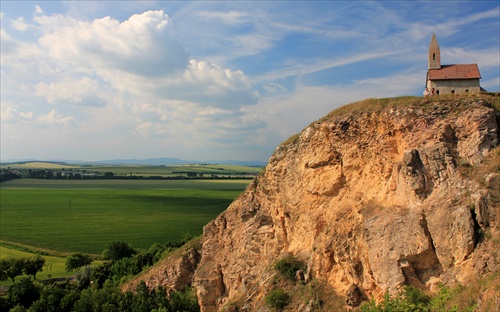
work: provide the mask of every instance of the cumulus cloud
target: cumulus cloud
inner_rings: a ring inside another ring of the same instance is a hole
[[[26,31],[29,27],[29,26],[26,22],[24,18],[25,17],[20,17],[12,21],[12,27],[17,30],[20,31]]]
[[[20,112],[14,105],[6,108],[2,105],[2,120],[20,126],[29,124],[47,129],[74,128],[82,125],[77,119],[84,119],[87,126],[102,128],[104,123],[112,133],[121,131],[125,134],[175,143],[179,146],[221,144],[226,138],[230,141],[240,140],[244,132],[266,128],[266,123],[258,117],[243,110],[245,106],[254,105],[258,102],[259,94],[248,76],[240,70],[220,67],[210,62],[191,58],[172,34],[172,20],[162,11],[151,11],[130,16],[125,22],[108,17],[86,21],[59,14],[48,16],[41,9],[35,8],[37,13],[29,30],[36,30],[40,34],[37,42],[26,42],[11,36],[2,29],[2,69],[10,90],[17,90],[15,83],[22,76],[29,77],[27,93],[43,99],[54,107],[43,113],[43,105]],[[78,106],[74,116],[62,114],[60,108],[66,105]],[[80,118],[77,113],[86,114]]]
[[[45,115],[41,115],[36,118],[39,124],[42,125],[56,127],[62,127],[67,128],[76,126],[77,121],[75,117],[71,116],[66,116],[60,115],[56,109],[52,109],[49,113]]]
[[[48,56],[46,62],[56,64],[57,70],[73,77],[71,81],[61,81],[49,83],[40,83],[37,87],[37,94],[46,97],[49,103],[62,102],[78,105],[101,105],[98,95],[90,95],[92,90],[96,91],[97,86],[81,75],[95,75],[120,93],[160,100],[190,101],[201,106],[207,105],[238,109],[243,105],[256,104],[259,95],[248,78],[242,71],[223,68],[209,62],[192,59],[182,46],[172,35],[172,21],[162,10],[133,15],[123,22],[107,17],[87,22],[61,15],[36,16],[34,20],[43,33],[39,40],[39,50]],[[89,94],[86,98],[83,93]]]
[[[6,125],[30,125],[32,126],[37,125],[43,127],[70,128],[78,126],[78,122],[74,116],[66,116],[59,114],[55,108],[46,114],[37,114],[32,111],[20,111],[20,105],[8,101],[4,101],[1,106],[1,122]]]
[[[17,113],[17,112],[14,106],[11,104],[7,102],[3,102],[1,106],[0,104],[0,112],[1,112],[0,116],[0,120],[2,123],[9,122],[15,120]]]
[[[259,93],[254,89],[249,77],[239,70],[224,69],[214,64],[208,62],[191,59],[189,65],[182,74],[176,77],[167,77],[159,81],[155,86],[156,92],[163,97],[170,97],[174,99],[202,103],[206,103],[213,106],[230,108],[228,107],[237,108],[243,105],[256,104]]]
[[[10,101],[3,101],[0,106],[1,110],[0,111],[1,115],[0,116],[0,120],[2,124],[12,124],[25,123],[30,121],[34,119],[34,113],[30,111],[31,112],[26,112],[20,111],[20,105],[14,103]]]
[[[189,60],[189,56],[180,44],[170,35],[171,19],[162,11],[149,11],[144,13],[133,15],[127,20],[123,22],[108,17],[96,19],[91,22],[84,22],[60,15],[48,16],[38,16],[34,19],[44,31],[44,35],[39,40],[41,46],[49,52],[56,59],[74,63],[85,62],[96,70],[108,70],[112,69],[142,75],[160,75],[169,74],[184,69]]]
[[[58,82],[48,84],[43,82],[39,83],[36,87],[36,94],[46,98],[48,103],[64,103],[82,106],[104,106],[104,100],[92,93],[99,88],[98,83],[88,77],[81,78],[83,79]]]

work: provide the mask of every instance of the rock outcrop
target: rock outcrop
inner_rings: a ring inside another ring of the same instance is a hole
[[[200,261],[201,257],[199,250],[201,246],[198,240],[194,240],[184,246],[173,252],[166,258],[145,272],[141,274],[129,282],[123,285],[122,291],[135,291],[140,282],[144,281],[146,285],[149,289],[156,289],[159,285],[168,291],[168,292],[172,290],[177,291],[182,291],[187,287],[191,287],[194,273]]]
[[[472,276],[499,271],[498,258],[491,254],[491,246],[483,242],[484,233],[498,237],[499,211],[499,157],[490,155],[498,152],[499,133],[497,112],[488,103],[499,98],[479,97],[420,98],[394,99],[383,108],[384,100],[370,100],[343,108],[344,112],[336,111],[309,126],[298,135],[278,146],[264,171],[226,211],[205,227],[201,259],[193,278],[202,312],[220,311],[230,302],[239,301],[241,310],[260,311],[271,278],[273,265],[283,254],[291,254],[307,264],[306,279],[322,280],[346,299],[348,306],[358,306],[363,298],[380,297],[385,291],[396,292],[403,283],[433,290],[438,283],[466,282]],[[485,171],[480,171],[485,162],[494,163]],[[403,105],[393,103],[408,101]]]

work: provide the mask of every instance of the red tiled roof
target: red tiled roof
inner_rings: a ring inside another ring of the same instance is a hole
[[[479,79],[481,78],[479,70],[477,64],[455,64],[453,65],[442,65],[440,69],[432,69],[428,70],[428,78],[431,80],[436,80],[459,79]]]

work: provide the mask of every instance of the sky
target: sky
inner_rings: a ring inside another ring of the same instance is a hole
[[[368,98],[410,95],[421,96],[425,85],[428,49],[431,37],[435,33],[440,46],[442,64],[477,63],[482,76],[481,86],[489,91],[500,91],[500,1],[166,1],[8,1],[0,0],[1,33],[1,97],[0,160],[29,159],[49,160],[66,159],[91,161],[107,159],[137,159],[167,157],[198,161],[221,160],[252,160],[267,161],[280,143],[339,106]]]

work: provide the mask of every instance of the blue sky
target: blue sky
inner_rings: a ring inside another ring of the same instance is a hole
[[[489,91],[500,91],[500,1],[190,1],[7,1],[1,0],[1,160],[32,158],[92,160],[119,158],[176,157],[189,160],[235,159],[267,161],[278,144],[339,106],[367,98],[422,94],[427,67],[427,50],[433,31],[439,40],[442,64],[477,63],[482,75],[481,86]]]

